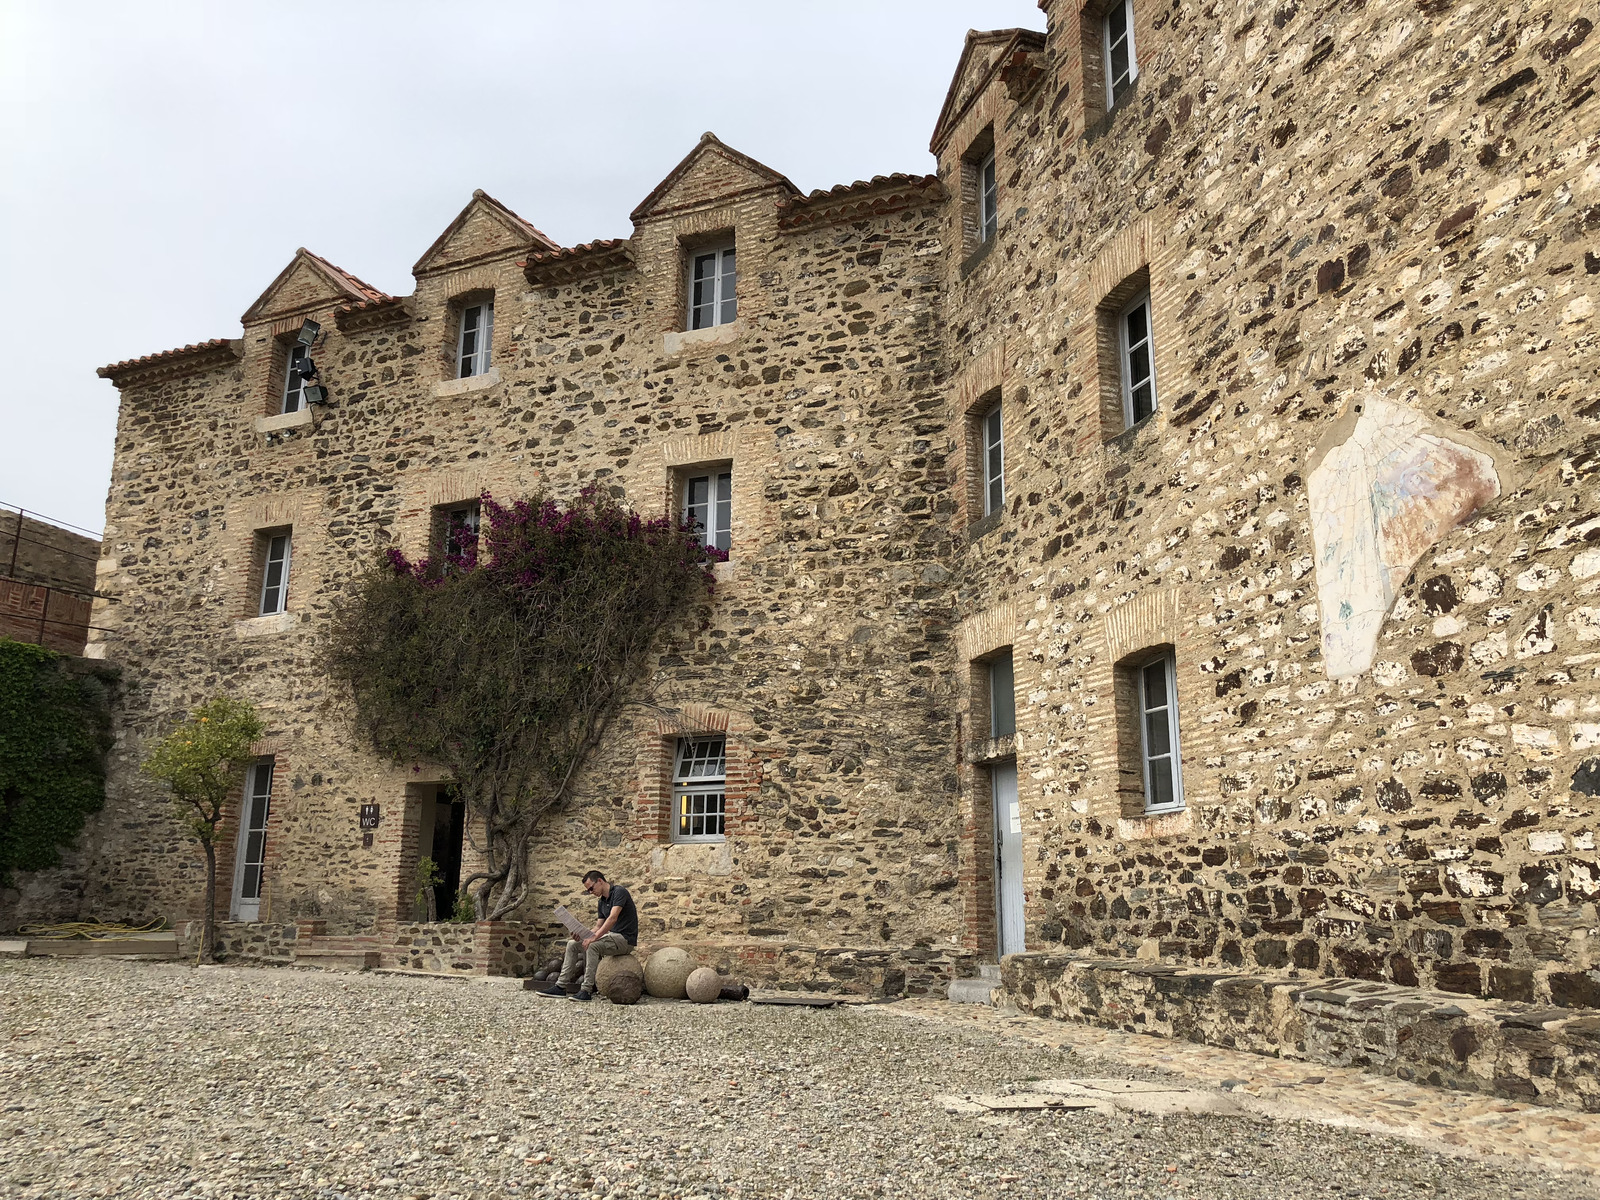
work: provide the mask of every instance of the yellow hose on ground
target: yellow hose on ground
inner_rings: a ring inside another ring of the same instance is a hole
[[[89,940],[122,937],[165,930],[166,920],[159,917],[143,925],[101,921],[97,919],[86,921],[22,926],[19,931],[23,936],[44,939],[82,939]]]

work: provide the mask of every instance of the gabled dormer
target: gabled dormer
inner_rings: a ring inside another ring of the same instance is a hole
[[[654,310],[666,353],[733,342],[741,335],[741,307],[754,300],[749,281],[757,276],[777,228],[778,204],[802,195],[785,176],[707,133],[633,211],[635,258],[645,284],[644,304]]]
[[[346,304],[391,300],[387,294],[302,247],[297,250],[293,258],[240,319],[246,329],[267,321],[306,315],[318,310]]]
[[[929,145],[939,162],[939,175],[949,192],[960,199],[950,247],[968,270],[980,262],[997,237],[1007,205],[1004,193],[1005,162],[1011,150],[1005,124],[1016,104],[1037,88],[1045,74],[1045,34],[1023,29],[969,32]]]
[[[727,145],[710,132],[705,132],[695,146],[630,214],[636,224],[679,214],[708,205],[720,205],[763,192],[772,192],[775,200],[800,196],[800,192],[785,176],[751,157]]]
[[[559,249],[555,241],[479,188],[469,202],[414,265],[413,274],[419,278],[462,269],[492,260],[514,256],[522,258]]]

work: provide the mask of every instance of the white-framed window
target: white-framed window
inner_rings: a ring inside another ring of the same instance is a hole
[[[688,288],[689,299],[688,328],[694,330],[732,323],[737,319],[736,293],[737,275],[735,246],[730,245],[694,251],[690,256]]]
[[[996,235],[998,223],[997,206],[996,161],[995,155],[992,150],[981,162],[979,170],[979,200],[980,242],[986,242]]]
[[[464,306],[461,313],[457,355],[459,379],[485,374],[489,370],[495,307],[491,301]]]
[[[679,739],[673,778],[673,821],[671,837],[674,842],[699,842],[722,841],[725,836],[726,796],[726,740],[721,737]]]
[[[988,516],[1003,510],[1005,502],[1002,406],[997,402],[981,419],[983,450],[984,492],[984,515]]]
[[[471,548],[476,547],[481,523],[481,504],[478,500],[448,507],[440,513],[439,523],[438,544],[444,555],[454,557],[462,556]]]
[[[265,849],[274,762],[269,759],[252,766],[247,774],[240,812],[240,824],[236,858],[233,902],[231,906],[233,919],[241,921],[258,921],[263,892]]]
[[[1169,651],[1136,666],[1145,805],[1147,812],[1168,811],[1184,807],[1174,657]]]
[[[991,738],[1011,737],[1015,735],[1014,663],[1012,650],[1008,649],[994,656],[988,663],[988,671]]]
[[[685,523],[706,546],[728,553],[731,543],[731,469],[688,477],[685,482],[683,515]]]
[[[1132,0],[1114,0],[1104,19],[1104,53],[1107,111],[1115,107],[1122,93],[1139,76],[1134,41]]]
[[[281,412],[286,414],[300,411],[305,405],[304,389],[305,385],[300,369],[308,357],[308,347],[297,343],[288,346]]]
[[[1157,401],[1153,364],[1153,348],[1149,292],[1146,292],[1131,302],[1118,317],[1118,336],[1121,359],[1121,377],[1125,423],[1129,428],[1153,414]]]
[[[290,533],[278,533],[264,538],[262,573],[262,583],[259,612],[264,616],[285,612],[290,570]]]

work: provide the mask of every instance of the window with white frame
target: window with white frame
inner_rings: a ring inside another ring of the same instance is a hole
[[[308,347],[298,343],[287,346],[287,356],[281,412],[286,414],[300,411],[305,405],[305,383],[302,373],[302,368],[308,357]]]
[[[726,741],[723,737],[679,739],[673,778],[673,811],[672,840],[679,842],[722,841],[725,835],[726,797]]]
[[[437,508],[435,545],[447,557],[459,557],[476,548],[481,524],[481,504],[478,500]]]
[[[263,552],[259,613],[264,616],[285,612],[290,568],[290,533],[268,534],[262,538]]]
[[[693,475],[685,480],[683,516],[684,522],[705,545],[727,553],[731,544],[731,469],[699,475]]]
[[[1005,501],[1002,407],[998,401],[982,418],[981,425],[983,448],[984,488],[984,515],[988,516],[1003,510]]]
[[[250,767],[247,777],[241,810],[235,874],[235,893],[232,909],[235,920],[254,920],[258,918],[261,899],[263,894],[265,849],[274,763],[270,759]]]
[[[1015,736],[1014,660],[1012,650],[1007,649],[994,656],[988,663],[988,674],[991,738],[996,739]]]
[[[484,374],[489,370],[494,318],[493,302],[480,302],[463,307],[461,314],[457,352],[458,378],[466,378]]]
[[[1114,0],[1104,19],[1104,55],[1107,111],[1114,108],[1129,85],[1137,78],[1138,70],[1134,41],[1132,0]]]
[[[987,242],[996,235],[998,223],[997,208],[996,155],[991,151],[981,162],[978,179],[979,195],[980,241]]]
[[[1125,425],[1129,428],[1153,414],[1157,403],[1153,366],[1153,349],[1149,292],[1138,297],[1122,311],[1118,318],[1118,335],[1121,358],[1121,377]]]
[[[1169,651],[1134,667],[1137,678],[1137,702],[1139,711],[1145,806],[1147,813],[1183,808],[1175,669],[1175,660]]]
[[[737,275],[735,246],[729,245],[693,251],[690,256],[688,288],[689,298],[688,329],[695,330],[733,323],[737,316],[736,293]]]

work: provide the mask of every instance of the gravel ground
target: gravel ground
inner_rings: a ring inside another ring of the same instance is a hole
[[[1321,1125],[1214,1117],[1165,1118],[1038,1111],[1001,1119],[948,1115],[932,1101],[940,1093],[995,1091],[1031,1078],[1135,1074],[1064,1051],[1044,1051],[995,1036],[903,1020],[884,1008],[809,1009],[653,1002],[629,1008],[551,1000],[485,983],[307,971],[35,959],[0,961],[0,1198],[156,1197],[271,1198],[750,1197],[1187,1197],[1301,1200],[1311,1197],[1597,1197],[1588,1179],[1443,1156],[1414,1145]]]

